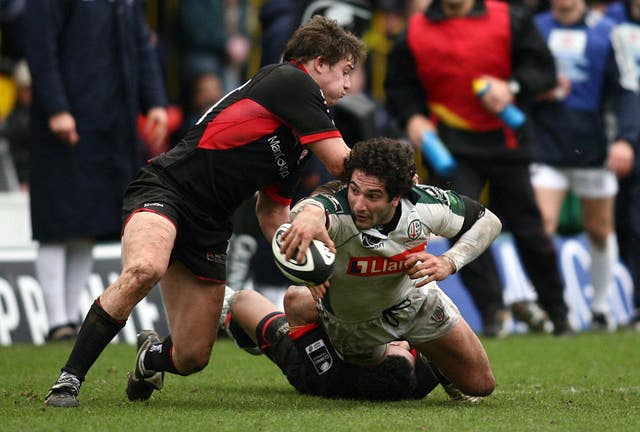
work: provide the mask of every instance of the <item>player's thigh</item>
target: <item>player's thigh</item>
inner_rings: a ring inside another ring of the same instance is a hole
[[[495,386],[495,381],[486,352],[479,339],[464,319],[460,319],[452,329],[442,337],[432,341],[416,344],[416,348],[438,367],[454,384],[467,394],[489,394]]]
[[[166,270],[177,233],[175,224],[165,216],[153,212],[141,211],[133,214],[125,224],[121,240],[123,269],[141,262],[146,265],[161,269]]]
[[[565,196],[569,186],[569,180],[566,174],[559,169],[543,164],[531,164],[530,168],[531,180],[531,184],[533,188],[535,199],[541,214],[547,233],[554,233],[557,228],[560,213]]]
[[[116,319],[126,319],[135,305],[145,297],[166,271],[176,233],[176,229],[172,222],[163,216],[148,212],[134,213],[125,225],[121,242],[122,270],[120,277],[101,294],[100,301],[104,310]]]
[[[174,261],[171,265],[160,283],[163,301],[165,306],[174,348],[174,357],[194,359],[201,362],[208,358],[217,334],[224,293],[224,284],[198,278],[179,261]]]

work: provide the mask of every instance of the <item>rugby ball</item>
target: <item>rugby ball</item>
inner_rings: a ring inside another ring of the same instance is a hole
[[[284,223],[277,229],[272,241],[272,251],[276,265],[279,269],[287,278],[296,283],[311,286],[318,285],[329,279],[333,274],[335,262],[335,254],[330,250],[326,244],[316,239],[312,240],[307,250],[302,263],[298,263],[295,259],[286,259],[285,254],[280,252],[282,234],[289,229],[290,224]]]

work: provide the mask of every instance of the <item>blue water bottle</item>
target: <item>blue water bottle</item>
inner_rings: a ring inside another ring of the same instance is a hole
[[[513,104],[508,104],[498,115],[507,126],[512,129],[517,129],[523,125],[526,119],[525,114]],[[486,79],[480,78],[473,80],[473,92],[479,97],[481,97],[489,90],[490,84]]]
[[[428,130],[423,133],[421,146],[423,157],[427,159],[436,173],[443,177],[450,177],[456,169],[456,161],[434,131]]]

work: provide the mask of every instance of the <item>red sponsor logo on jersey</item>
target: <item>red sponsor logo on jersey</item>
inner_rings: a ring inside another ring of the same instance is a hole
[[[383,275],[402,272],[406,270],[404,262],[382,257],[351,257],[349,262],[347,274],[355,276],[364,276]]]
[[[403,272],[407,270],[403,260],[408,254],[424,250],[426,243],[423,243],[411,249],[390,257],[373,256],[357,257],[350,257],[347,269],[347,274],[354,276],[378,276]]]

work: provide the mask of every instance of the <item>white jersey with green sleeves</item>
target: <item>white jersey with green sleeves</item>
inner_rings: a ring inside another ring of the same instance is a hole
[[[357,228],[352,218],[347,198],[347,185],[335,192],[316,195],[312,198],[323,204],[327,212],[329,236],[333,239],[337,250],[335,270],[323,302],[325,309],[340,319],[347,321],[362,321],[380,316],[383,310],[400,302],[414,287],[416,281],[410,280],[403,265],[403,258],[410,253],[422,250],[426,247],[431,233],[453,239],[464,225],[465,204],[457,193],[425,185],[416,185],[399,203],[401,213],[396,227],[375,227],[362,232]]]

